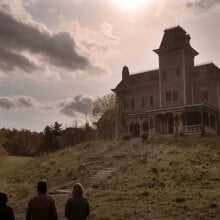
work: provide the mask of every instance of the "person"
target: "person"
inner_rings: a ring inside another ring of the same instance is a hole
[[[37,188],[38,194],[31,198],[28,203],[26,214],[26,220],[58,220],[57,212],[56,209],[55,202],[53,198],[47,194],[47,185],[46,181],[39,181],[37,185]]]
[[[7,194],[2,192],[0,192],[0,219],[3,220],[15,220],[13,209],[9,206],[7,205],[8,199]]]
[[[89,203],[87,199],[84,195],[84,193],[83,186],[79,183],[77,183],[73,186],[72,197],[67,200],[65,207],[65,217],[69,220],[86,220],[90,213],[89,204]]]

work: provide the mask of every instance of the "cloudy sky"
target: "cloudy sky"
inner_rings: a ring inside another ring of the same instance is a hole
[[[159,47],[164,29],[179,25],[183,27],[192,37],[191,44],[200,54],[196,59],[196,64],[213,62],[220,67],[220,30],[219,26],[220,18],[220,0],[9,0],[0,0],[0,127],[37,130],[41,132],[46,125],[59,121],[65,126],[73,126],[77,120],[80,125],[89,117],[94,98],[107,94],[121,79],[121,70],[124,65],[128,65],[131,73],[136,73],[140,71],[150,70],[158,68],[158,56],[151,51]]]

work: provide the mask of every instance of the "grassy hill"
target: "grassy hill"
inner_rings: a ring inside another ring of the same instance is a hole
[[[149,143],[143,143],[138,139],[131,140],[126,142],[95,142],[87,143],[33,159],[21,158],[16,163],[16,158],[9,157],[0,162],[0,178],[5,181],[0,181],[0,189],[6,191],[10,196],[10,203],[15,209],[17,219],[24,219],[24,215],[25,209],[29,196],[34,194],[36,182],[41,179],[47,179],[50,191],[55,198],[60,218],[64,220],[63,213],[65,202],[68,197],[74,182],[82,181],[85,186],[91,206],[91,219],[191,219],[220,219],[220,137],[213,137],[211,138],[185,138],[163,139],[155,140]]]

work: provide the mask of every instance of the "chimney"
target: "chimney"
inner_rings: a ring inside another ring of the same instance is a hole
[[[124,80],[128,79],[129,75],[129,70],[127,66],[124,66],[122,72],[122,80]]]

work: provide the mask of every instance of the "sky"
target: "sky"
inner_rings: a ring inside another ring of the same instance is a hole
[[[219,55],[220,47],[220,30],[219,26],[220,18],[220,0],[9,0],[0,0],[0,127],[23,129],[27,129],[35,131],[42,131],[46,125],[51,125],[56,121],[62,123],[64,127],[82,125],[91,118],[91,111],[94,99],[98,96],[103,96],[111,92],[121,80],[121,72],[124,65],[128,66],[131,74],[158,68],[158,56],[151,50],[159,48],[164,29],[180,25],[191,35],[191,46],[200,53],[196,58],[195,63],[199,64],[213,62],[220,68],[220,59]]]

